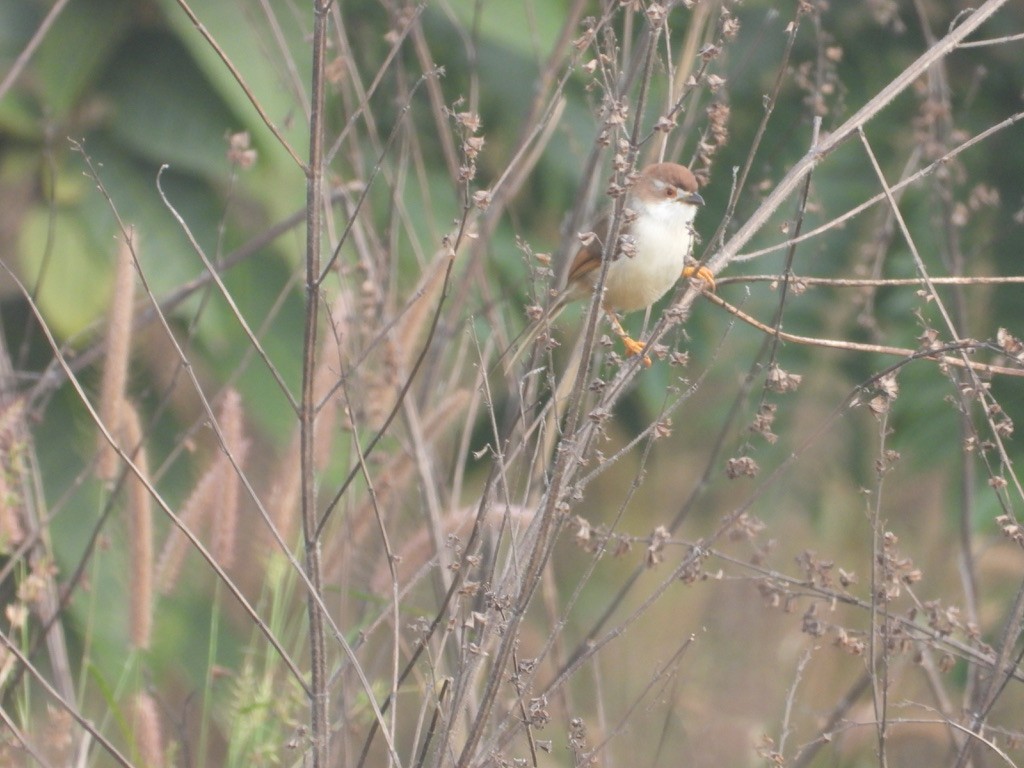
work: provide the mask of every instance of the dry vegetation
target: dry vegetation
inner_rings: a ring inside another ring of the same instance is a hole
[[[257,83],[246,59],[220,45],[212,7],[180,1],[165,7],[225,73],[259,135],[232,132],[221,149],[231,170],[215,244],[207,241],[163,168],[146,191],[174,225],[195,278],[166,287],[150,253],[160,235],[128,215],[86,139],[64,147],[112,222],[111,300],[102,320],[66,339],[52,327],[34,274],[3,253],[10,294],[2,373],[0,531],[3,541],[2,762],[15,765],[679,766],[789,765],[993,766],[1022,764],[1023,494],[1012,437],[1024,367],[1020,302],[1022,279],[991,251],[996,235],[1019,226],[1024,198],[1009,199],[976,157],[1020,144],[1021,103],[980,102],[992,80],[961,75],[974,51],[1000,51],[1020,65],[1022,13],[994,0],[956,14],[937,3],[746,3],[708,0],[557,3],[559,27],[543,27],[551,9],[527,3],[523,30],[534,66],[519,113],[501,112],[502,80],[487,64],[488,3],[382,3],[361,20],[342,3],[244,5],[280,83]],[[715,295],[687,280],[645,320],[634,316],[655,364],[619,357],[595,304],[563,321],[507,371],[503,355],[548,297],[595,211],[622,200],[638,166],[663,157],[690,164],[707,190],[698,257],[718,276]],[[881,85],[865,99],[851,95],[844,60],[871,61],[841,27],[903,38],[903,57],[879,54]],[[289,217],[248,202],[246,184],[272,156],[298,196]],[[45,22],[0,83],[0,100],[28,69]],[[291,88],[294,111],[286,116],[263,106],[262,89]],[[245,221],[247,241],[225,246],[223,228]]]

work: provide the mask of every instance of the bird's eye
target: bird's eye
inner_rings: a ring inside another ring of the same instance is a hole
[[[674,198],[678,192],[675,187],[670,186],[666,188],[665,193],[667,198]]]

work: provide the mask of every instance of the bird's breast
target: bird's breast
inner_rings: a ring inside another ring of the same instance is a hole
[[[640,215],[633,224],[633,234],[636,250],[632,257],[621,255],[610,265],[606,283],[605,304],[620,312],[629,312],[645,309],[662,297],[675,283],[681,274],[692,245],[692,233],[688,222]]]

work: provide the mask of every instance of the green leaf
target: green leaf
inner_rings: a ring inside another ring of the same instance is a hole
[[[52,217],[45,208],[38,207],[26,215],[19,242],[23,279],[30,290],[38,283],[40,287],[37,302],[51,328],[60,336],[67,337],[81,331],[104,312],[110,297],[109,265],[112,259],[113,243],[100,244],[83,208],[57,210]]]
[[[307,153],[308,137],[303,103],[307,100],[304,94],[310,80],[309,47],[306,28],[299,25],[299,16],[288,11],[279,13],[274,22],[277,29],[273,30],[262,12],[254,4],[244,12],[241,5],[214,0],[195,0],[190,6],[200,22],[242,77],[261,107],[301,158]],[[244,123],[261,149],[261,164],[269,164],[279,172],[289,170],[300,176],[299,170],[271,133],[227,66],[174,0],[160,0],[170,26],[218,95]],[[278,4],[267,4],[271,8],[282,9]],[[292,57],[290,62],[283,61],[284,56]],[[284,53],[278,41],[284,41]],[[304,89],[300,98],[297,89]]]
[[[550,51],[566,18],[566,8],[564,3],[547,0],[543,2],[480,2],[476,0],[453,0],[451,5],[456,15],[464,23],[467,30],[476,28],[487,45],[500,45],[520,54],[538,61]]]
[[[113,115],[108,128],[111,136],[138,155],[159,164],[168,163],[177,171],[189,171],[207,178],[226,176],[229,167],[226,158],[226,134],[238,129],[239,121],[224,102],[220,100],[187,52],[174,37],[161,32],[148,32],[135,35],[121,48],[111,66],[104,85],[112,104]]]
[[[25,140],[37,141],[41,135],[39,119],[34,102],[23,93],[14,89],[6,95],[4,99],[0,100],[0,130],[3,134]]]
[[[31,67],[34,78],[38,81],[36,89],[43,112],[64,122],[86,94],[94,87],[97,74],[111,55],[131,20],[132,4],[125,0],[89,0],[69,3],[49,30],[33,58]]]

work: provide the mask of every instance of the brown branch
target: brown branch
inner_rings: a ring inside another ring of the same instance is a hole
[[[319,286],[323,217],[324,136],[326,80],[326,58],[329,0],[315,0],[313,8],[313,23],[311,73],[309,161],[307,167],[305,297],[301,403],[299,408],[300,432],[301,512],[304,538],[305,569],[312,591],[307,600],[311,678],[310,683],[310,736],[313,768],[327,768],[330,764],[330,696],[327,684],[327,664],[323,614],[319,601],[323,594],[321,555],[318,533],[315,454],[316,398],[315,387],[317,336],[320,307],[320,290]]]
[[[945,346],[937,350],[915,350],[907,348],[796,335],[773,328],[739,309],[716,294],[706,293],[705,298],[729,312],[744,322],[769,335],[775,336],[780,340],[800,344],[849,351],[898,356],[913,359],[931,360],[940,364],[973,370],[985,374],[1024,377],[1024,369],[1013,368],[970,361],[954,356],[944,354],[942,352],[968,350],[984,346],[979,342],[964,340]]]
[[[921,278],[876,279],[816,277],[793,275],[789,277],[790,283],[805,286],[848,287],[921,287]],[[1024,285],[1024,276],[949,276],[947,277],[930,277],[933,285],[965,286],[998,285]],[[787,278],[783,275],[764,274],[753,275],[726,276],[715,280],[716,286],[734,284],[763,282],[780,283]]]

